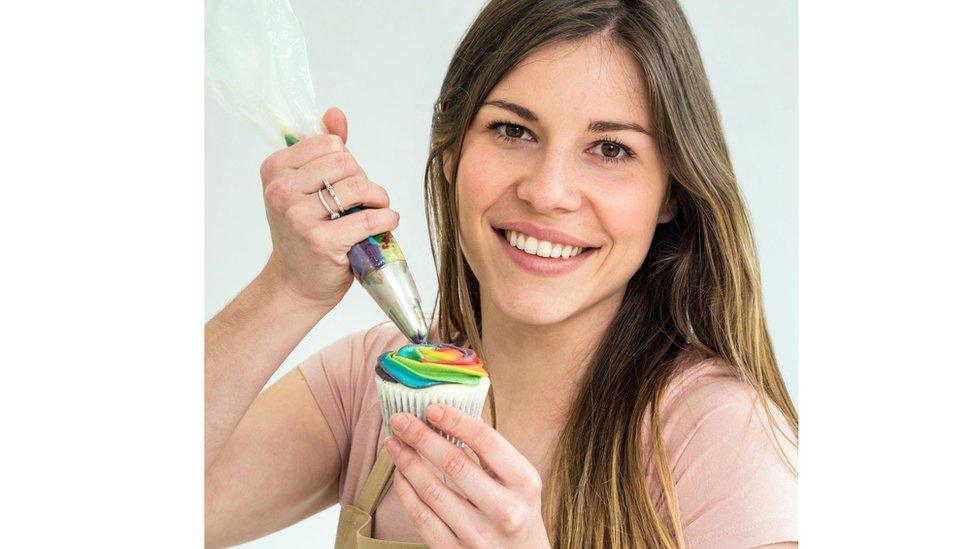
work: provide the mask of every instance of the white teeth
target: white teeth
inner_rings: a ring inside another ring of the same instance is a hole
[[[564,244],[555,244],[549,241],[539,240],[533,237],[522,234],[515,231],[505,230],[504,233],[506,238],[512,246],[517,248],[527,253],[543,257],[562,258],[567,259],[581,253],[582,247],[575,247]]]

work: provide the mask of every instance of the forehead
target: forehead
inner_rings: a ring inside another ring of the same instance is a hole
[[[551,44],[533,52],[500,81],[489,95],[487,100],[504,99],[529,107],[544,119],[574,113],[583,118],[602,119],[648,119],[646,87],[638,65],[628,51],[614,42],[598,37],[576,42]]]

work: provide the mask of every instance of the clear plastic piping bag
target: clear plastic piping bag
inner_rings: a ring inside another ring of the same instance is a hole
[[[288,0],[207,0],[205,14],[205,53],[206,77],[209,87],[220,104],[229,111],[247,119],[261,135],[277,146],[285,139],[289,146],[303,137],[324,133],[315,107],[314,92],[309,68],[305,38]]]
[[[205,5],[205,60],[207,85],[223,108],[248,120],[257,131],[277,147],[283,142],[289,146],[308,136],[325,133],[316,109],[304,35],[288,0],[206,0]],[[403,254],[391,232],[371,236],[353,246],[348,253],[354,276],[406,336],[415,343],[427,342],[428,326],[421,310],[419,295]],[[345,209],[344,215],[359,211],[360,207]]]

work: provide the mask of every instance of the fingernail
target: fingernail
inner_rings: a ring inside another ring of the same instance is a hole
[[[400,451],[401,447],[399,441],[392,437],[391,437],[386,440],[386,445],[390,454],[395,457]]]
[[[426,415],[428,419],[438,422],[443,418],[444,412],[442,407],[436,404],[428,407],[426,411]]]
[[[403,413],[397,413],[392,416],[390,421],[392,427],[394,431],[399,431],[403,429],[407,426],[408,420]]]

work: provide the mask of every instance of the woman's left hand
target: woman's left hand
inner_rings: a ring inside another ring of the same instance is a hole
[[[411,520],[431,548],[482,547],[538,548],[550,546],[541,511],[541,480],[537,469],[499,433],[479,419],[475,419],[448,405],[434,404],[426,409],[427,419],[440,430],[466,443],[478,456],[488,470],[484,469],[465,452],[432,430],[415,416],[406,413],[394,414],[390,421],[395,435],[385,441],[396,465],[394,487]],[[421,456],[425,457],[459,488],[460,493],[442,482]]]

